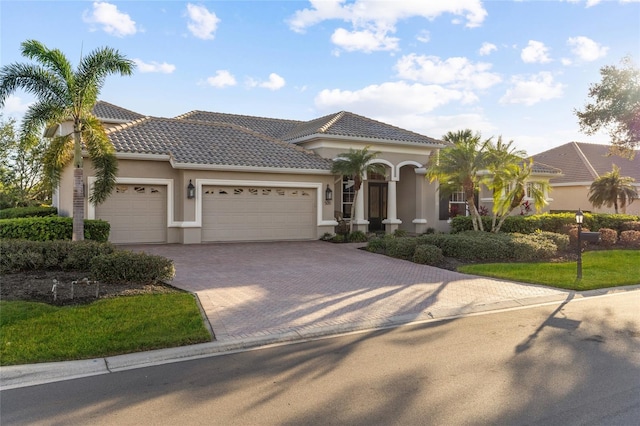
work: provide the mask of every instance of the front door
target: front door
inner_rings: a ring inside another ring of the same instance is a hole
[[[369,231],[373,232],[383,230],[384,226],[381,222],[386,219],[387,205],[387,190],[388,188],[386,183],[370,183],[368,185],[368,209]]]

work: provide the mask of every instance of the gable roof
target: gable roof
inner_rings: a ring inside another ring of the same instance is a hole
[[[636,151],[635,159],[630,159],[610,154],[610,146],[577,142],[571,142],[533,156],[534,161],[552,166],[562,170],[563,176],[553,179],[553,183],[591,182],[600,176],[612,170],[614,164],[620,168],[621,175],[631,177],[640,183],[640,152]]]
[[[323,158],[311,151],[298,146],[294,146],[235,124],[151,117],[146,117],[141,119],[109,129],[107,133],[117,152],[126,153],[168,155],[175,165],[195,164],[199,165],[318,170],[331,170],[332,161]]]

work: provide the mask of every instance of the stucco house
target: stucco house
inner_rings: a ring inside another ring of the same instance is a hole
[[[446,144],[438,140],[345,111],[306,121],[289,120],[199,111],[193,111],[174,118],[150,117],[101,101],[93,111],[103,122],[116,151],[119,169],[116,189],[104,203],[94,206],[85,199],[85,218],[102,219],[111,222],[111,241],[115,243],[192,243],[242,241],[315,239],[334,231],[338,218],[352,219],[357,230],[393,232],[396,228],[422,234],[428,227],[448,231],[447,217],[441,217],[436,183],[429,183],[425,178],[425,167],[431,155]],[[357,203],[355,217],[349,218],[353,196],[353,185],[346,177],[331,175],[331,163],[339,153],[366,147],[379,152],[376,162],[384,165],[386,174],[367,176]],[[70,166],[63,174],[53,200],[61,215],[72,215],[72,170]],[[85,184],[90,191],[95,179],[90,160],[85,158]],[[68,131],[69,122],[53,129],[61,135]]]
[[[538,154],[532,157],[536,163],[542,163],[562,170],[562,174],[550,180],[554,200],[551,206],[551,211],[575,211],[579,209],[596,213],[614,213],[613,207],[594,208],[588,200],[589,189],[595,179],[612,170],[614,164],[619,167],[621,176],[626,176],[634,178],[636,191],[640,193],[640,151],[636,151],[636,155],[632,159],[610,154],[610,145],[605,145],[575,142],[571,142]],[[619,209],[620,213],[640,215],[640,200],[637,200],[624,208]]]

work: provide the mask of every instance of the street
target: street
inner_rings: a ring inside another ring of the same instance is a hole
[[[640,290],[534,307],[379,330],[150,367],[0,392],[1,425],[34,424],[84,424],[99,425],[170,424],[193,425],[201,424],[238,425],[302,424],[397,425],[515,424],[566,425],[579,424],[640,425]]]

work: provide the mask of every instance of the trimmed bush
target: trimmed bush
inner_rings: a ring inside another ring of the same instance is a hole
[[[391,257],[407,260],[412,260],[414,255],[415,250],[417,245],[417,238],[405,237],[403,238],[395,238],[389,239],[386,245],[386,254]]]
[[[127,251],[123,250],[104,255],[94,257],[91,262],[91,269],[92,278],[99,281],[112,283],[123,282],[146,284],[155,283],[159,281],[168,280],[173,278],[175,274],[175,270],[173,261],[162,256],[152,255],[144,253]]]
[[[557,252],[557,247],[552,240],[534,233],[529,235],[521,234],[512,234],[512,238],[509,244],[512,250],[511,256],[514,260],[527,262],[544,260],[552,258]]]
[[[541,231],[537,230],[534,234],[532,234],[540,237],[545,238],[553,242],[556,246],[558,251],[565,251],[569,248],[570,242],[569,236],[565,234],[555,232]]]
[[[9,273],[34,270],[88,270],[92,258],[99,255],[113,253],[114,248],[111,244],[91,241],[82,241],[76,242],[59,240],[55,241],[2,240],[0,241],[0,273]]]
[[[20,207],[4,209],[0,210],[0,219],[20,218],[27,217],[38,217],[53,216],[57,215],[57,208],[49,206],[33,206],[29,207]]]
[[[48,216],[42,217],[7,219],[0,220],[0,239],[22,239],[36,241],[71,240],[73,227],[72,218],[66,217]],[[110,225],[108,222],[100,220],[84,220],[84,235],[85,239],[101,242],[107,242],[109,237]]]
[[[400,238],[409,236],[408,235],[408,231],[401,229],[397,229],[393,232],[393,236]]]
[[[640,221],[627,221],[629,222],[624,222],[622,223],[620,232],[628,230],[631,230],[640,231]]]
[[[413,258],[413,262],[421,264],[436,266],[440,264],[444,259],[442,251],[440,248],[433,245],[426,244],[416,246]]]
[[[618,239],[618,235],[617,231],[612,229],[606,228],[602,228],[598,231],[601,235],[601,239],[600,244],[606,247],[610,247],[616,244]]]
[[[640,248],[640,231],[628,230],[629,231],[624,231],[620,233],[620,241],[619,239],[620,244],[628,247],[635,248]]]
[[[348,242],[367,242],[368,239],[365,233],[361,231],[355,231],[348,234],[347,237]]]
[[[368,242],[366,248],[367,251],[380,254],[386,254],[386,250],[388,242],[392,239],[394,239],[394,237],[390,235],[383,235],[385,236],[371,238]]]

